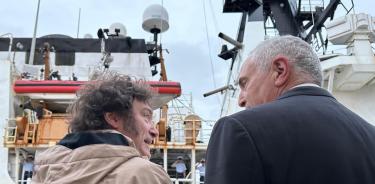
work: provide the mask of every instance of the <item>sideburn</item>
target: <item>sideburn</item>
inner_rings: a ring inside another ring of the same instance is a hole
[[[135,135],[135,136],[139,135],[139,132],[136,127],[135,121],[132,115],[128,116],[126,119],[124,116],[123,122],[124,122],[123,126],[125,131]]]

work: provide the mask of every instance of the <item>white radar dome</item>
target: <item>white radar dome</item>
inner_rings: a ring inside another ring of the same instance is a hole
[[[90,34],[88,33],[84,35],[85,40],[86,39],[90,39],[94,37]]]
[[[110,25],[109,30],[109,34],[113,34],[112,35],[116,34],[115,31],[115,29],[119,29],[120,30],[119,35],[118,37],[125,38],[127,36],[127,32],[126,28],[123,24],[119,23],[114,23]]]
[[[169,22],[168,13],[165,8],[158,4],[153,4],[155,5],[151,5],[147,8],[145,10],[143,14],[143,22],[142,26],[144,30],[149,32],[153,33],[153,32],[155,28],[159,30],[160,32],[164,32],[168,30],[169,28]]]

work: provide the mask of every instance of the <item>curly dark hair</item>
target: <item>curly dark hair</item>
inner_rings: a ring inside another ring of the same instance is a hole
[[[144,102],[149,103],[153,95],[149,85],[142,80],[136,80],[124,75],[114,73],[110,75],[100,77],[83,85],[77,94],[78,96],[77,100],[68,108],[68,113],[72,114],[69,127],[69,132],[75,132],[92,130],[113,129],[111,125],[107,123],[103,115],[108,112],[113,112],[124,119],[125,124],[124,128],[130,131],[137,133],[132,120],[132,108],[134,99]]]

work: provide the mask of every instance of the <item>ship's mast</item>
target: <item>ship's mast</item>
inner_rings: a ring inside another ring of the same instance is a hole
[[[46,42],[45,44],[44,42],[43,53],[43,59],[45,67],[44,70],[45,70],[44,73],[44,80],[49,80],[50,72],[50,46],[48,42]]]
[[[225,60],[232,59],[227,78],[227,82],[225,86],[204,94],[205,97],[220,92],[224,93],[221,111],[221,117],[229,113],[231,107],[234,106],[233,101],[230,96],[234,96],[238,95],[237,74],[238,76],[239,71],[233,71],[233,65],[236,60],[239,60],[236,66],[240,66],[242,61],[241,57],[241,53],[247,45],[242,45],[242,41],[244,37],[245,26],[246,22],[263,22],[265,34],[265,40],[271,36],[266,33],[271,32],[277,35],[291,35],[298,36],[312,44],[318,49],[323,48],[323,53],[326,49],[328,40],[324,40],[322,37],[322,28],[325,21],[329,18],[333,18],[335,10],[339,4],[342,4],[340,0],[332,0],[325,6],[323,0],[314,0],[314,3],[310,2],[313,0],[300,0],[296,1],[282,0],[248,0],[238,1],[224,0],[223,13],[241,13],[243,14],[238,33],[237,40],[231,38],[222,33],[219,34],[219,37],[232,44],[235,48],[228,49],[227,45],[223,45],[219,57]],[[248,16],[248,21],[246,20],[246,16]]]

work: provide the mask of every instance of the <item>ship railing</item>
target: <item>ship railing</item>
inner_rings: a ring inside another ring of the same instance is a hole
[[[18,180],[17,184],[26,184],[24,183],[28,184],[31,184],[32,182],[31,178],[27,178],[25,181],[24,179]]]
[[[14,119],[8,120],[8,124],[4,129],[4,146],[8,147],[17,146],[26,146],[24,147],[39,145],[43,145],[43,146],[56,144],[59,140],[68,133],[68,126],[66,123],[66,114],[57,114],[47,110],[44,110],[43,117],[40,119],[34,118],[29,118],[29,116],[20,116]]]
[[[197,144],[208,144],[208,143],[215,121],[205,121],[207,120],[199,121],[189,121],[184,120],[186,121],[177,121],[169,122],[169,123],[171,130],[171,142],[174,143],[183,143],[188,145]]]
[[[11,51],[13,43],[13,35],[11,33],[8,33],[0,35],[0,37],[3,37],[8,36],[9,38],[9,47],[7,59],[9,61],[11,61]]]
[[[197,184],[202,184],[205,182],[203,181],[199,181],[199,176],[200,178],[199,172],[196,171],[195,183],[194,180],[192,178],[192,172],[190,171],[186,176],[185,178],[171,178],[172,182],[176,184],[178,184],[180,182],[188,183]]]
[[[172,182],[175,184],[179,184],[179,182],[189,183],[193,183],[193,180],[192,179],[182,178],[171,178]]]

